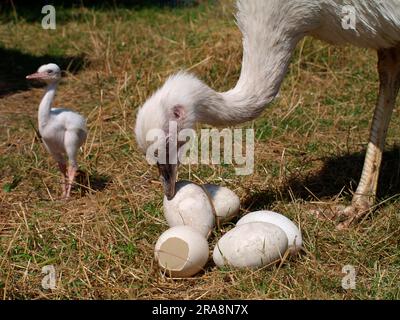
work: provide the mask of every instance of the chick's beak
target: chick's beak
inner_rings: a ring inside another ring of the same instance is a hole
[[[26,79],[42,79],[46,76],[48,75],[44,72],[37,72],[26,76]]]
[[[160,172],[160,178],[163,184],[164,192],[164,193],[168,200],[172,200],[175,195],[175,186],[176,182],[177,170],[178,165],[176,164],[158,164],[159,174]]]

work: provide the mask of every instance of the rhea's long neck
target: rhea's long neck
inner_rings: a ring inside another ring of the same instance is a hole
[[[43,97],[39,106],[38,115],[39,128],[45,127],[50,118],[50,114],[53,102],[58,84],[58,82],[53,82],[48,85],[46,89],[45,95]]]
[[[238,23],[243,35],[243,57],[240,77],[235,87],[227,92],[219,93],[207,87],[196,111],[198,122],[214,125],[232,125],[248,121],[258,117],[265,108],[277,95],[289,65],[292,54],[298,42],[306,33],[307,25],[301,25],[301,21],[297,22],[292,26],[288,24],[286,19],[291,18],[291,14],[296,15],[296,12],[290,12],[289,8],[276,6],[275,11],[269,7],[269,2],[257,0],[241,2],[242,9],[238,16]],[[289,7],[290,2],[286,2]]]
[[[293,48],[287,47],[282,47],[282,49],[272,49],[263,57],[251,57],[247,54],[244,55],[241,75],[235,87],[228,91],[220,93],[208,88],[204,91],[206,95],[201,99],[196,111],[198,121],[212,125],[232,125],[245,122],[254,119],[258,117],[270,102],[272,102],[278,93],[283,80],[288,68]]]

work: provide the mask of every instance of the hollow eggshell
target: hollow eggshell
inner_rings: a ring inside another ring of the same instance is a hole
[[[252,222],[235,227],[226,233],[217,243],[213,252],[213,260],[217,266],[229,265],[238,268],[257,268],[268,264],[283,257],[288,245],[288,240],[284,231],[275,225],[263,222]]]
[[[161,268],[166,271],[166,274],[175,277],[190,277],[201,271],[207,262],[209,257],[209,249],[207,240],[195,229],[189,226],[175,226],[165,231],[159,238],[155,246],[155,258]]]

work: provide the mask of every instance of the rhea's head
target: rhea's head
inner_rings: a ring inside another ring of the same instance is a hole
[[[153,153],[154,149],[165,151],[165,157],[158,157],[156,161],[164,189],[164,193],[168,199],[172,199],[175,193],[175,185],[178,165],[177,156],[181,145],[177,140],[180,130],[193,128],[197,120],[197,108],[203,99],[207,86],[194,76],[187,73],[181,72],[168,78],[164,85],[153,94],[143,105],[138,111],[137,116],[135,130],[136,139],[140,149],[143,153],[148,155],[149,147]],[[177,148],[171,148],[172,143]],[[160,161],[161,158],[166,161]]]
[[[57,65],[53,63],[51,63],[44,65],[40,66],[36,73],[31,74],[27,76],[26,75],[26,79],[33,80],[38,80],[42,82],[48,83],[58,82],[61,78],[61,70]]]

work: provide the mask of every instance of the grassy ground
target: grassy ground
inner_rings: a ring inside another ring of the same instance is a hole
[[[223,185],[237,192],[242,202],[241,214],[263,208],[282,212],[299,224],[304,236],[305,254],[275,267],[253,271],[219,270],[210,262],[203,273],[185,281],[162,277],[153,262],[153,247],[160,233],[168,228],[162,214],[162,191],[155,168],[149,166],[137,149],[133,133],[136,110],[156,87],[162,84],[166,77],[179,69],[190,69],[218,91],[233,87],[238,77],[241,59],[241,38],[232,18],[233,7],[229,1],[217,5],[203,4],[196,7],[175,9],[150,7],[104,10],[80,7],[58,10],[57,30],[41,30],[40,20],[24,18],[16,11],[2,17],[0,28],[1,81],[0,124],[0,298],[42,298],[93,299],[105,298],[140,299],[152,298],[255,299],[285,298],[292,299],[399,299],[400,257],[399,149],[396,145],[400,131],[398,109],[394,114],[389,133],[379,194],[380,207],[358,225],[346,231],[336,232],[333,222],[320,220],[308,213],[311,207],[328,207],[329,203],[348,202],[359,178],[377,89],[376,60],[374,52],[361,49],[332,47],[311,39],[305,39],[298,47],[279,97],[257,121],[242,126],[256,128],[255,174],[242,177],[235,176],[231,166],[193,166],[180,168],[180,178]],[[37,107],[43,93],[43,88],[28,89],[23,76],[32,72],[42,63],[56,61],[69,70],[57,94],[56,104],[73,108],[88,117],[89,137],[80,156],[81,174],[79,182],[89,188],[76,186],[71,201],[60,201],[60,179],[55,165],[35,136],[31,123],[36,124]],[[357,272],[355,291],[341,289],[342,266],[353,265]],[[53,264],[57,273],[57,289],[43,290],[41,268]],[[225,225],[211,237],[211,249],[219,237],[233,226]]]

